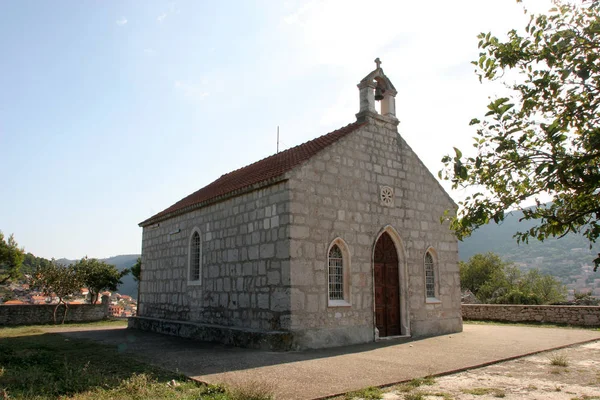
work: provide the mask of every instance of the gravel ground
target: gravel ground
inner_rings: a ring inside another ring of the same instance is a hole
[[[400,385],[385,389],[384,400],[479,400],[503,398],[508,399],[516,399],[583,400],[600,399],[600,341],[539,354],[478,369],[469,370],[461,373],[434,378],[432,386],[424,384],[420,386]]]

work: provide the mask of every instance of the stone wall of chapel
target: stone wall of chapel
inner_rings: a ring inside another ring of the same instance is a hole
[[[264,330],[286,329],[289,325],[290,288],[289,265],[289,209],[287,183],[282,182],[275,185],[248,193],[160,222],[158,227],[147,227],[143,228],[142,251],[142,278],[140,286],[139,316],[206,323]],[[200,228],[202,244],[202,285],[188,285],[188,259],[189,241],[194,227]]]
[[[378,234],[387,224],[393,226],[400,235],[406,251],[409,280],[408,302],[412,336],[420,336],[462,330],[461,320],[457,241],[446,225],[440,224],[440,217],[446,209],[453,208],[453,204],[434,178],[398,133],[395,126],[378,119],[371,119],[370,123],[332,145],[290,175],[290,233],[292,330],[312,329],[320,331],[327,341],[348,343],[373,340],[373,299],[372,250]],[[327,276],[327,247],[337,237],[341,237],[348,244],[351,255],[351,307],[328,307]],[[439,304],[426,304],[423,256],[430,245],[437,251]],[[395,195],[393,207],[384,206],[379,199],[381,186],[393,187]],[[354,329],[342,331],[345,326]]]

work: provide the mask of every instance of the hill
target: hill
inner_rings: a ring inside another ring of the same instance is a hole
[[[518,231],[525,231],[537,224],[532,221],[519,221],[523,214],[516,211],[506,217],[504,221],[498,224],[491,223],[476,230],[472,236],[459,243],[459,256],[462,261],[468,260],[472,255],[491,251],[498,254],[505,260],[514,262],[523,270],[537,268],[558,278],[570,288],[580,291],[595,290],[600,294],[600,273],[592,273],[593,260],[600,251],[600,243],[595,243],[590,250],[589,243],[583,236],[571,233],[560,239],[552,238],[541,242],[533,239],[527,244],[518,244],[513,236]]]
[[[141,255],[137,254],[131,254],[127,255],[119,255],[99,260],[114,265],[120,271],[126,268],[131,268],[135,264],[137,259]],[[132,275],[130,274],[122,279],[122,284],[118,288],[118,292],[132,297],[137,299],[137,284],[134,280]],[[76,262],[78,260],[71,260],[64,258],[55,260],[58,263],[69,265]]]

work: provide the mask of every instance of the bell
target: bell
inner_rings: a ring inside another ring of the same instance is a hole
[[[384,99],[383,92],[384,92],[378,85],[375,90],[375,95],[374,99],[377,101],[383,100]]]

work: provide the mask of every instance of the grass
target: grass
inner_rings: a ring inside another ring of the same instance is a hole
[[[354,399],[375,400],[382,399],[383,393],[381,389],[376,387],[368,387],[363,389],[346,394],[345,399],[350,400]]]
[[[550,356],[549,357],[550,364],[554,366],[567,367],[569,366],[568,357],[563,353],[555,353]]]
[[[412,393],[408,393],[404,395],[404,400],[425,400],[425,396],[427,396],[422,392],[416,392]]]
[[[0,339],[2,338],[16,336],[23,336],[35,334],[40,334],[50,332],[54,329],[59,329],[65,327],[119,327],[123,327],[127,325],[127,320],[118,320],[108,319],[100,321],[84,323],[73,323],[40,325],[24,326],[4,327],[0,329]]]
[[[130,356],[118,352],[117,348],[86,340],[68,338],[56,333],[46,326],[27,326],[15,328],[0,328],[0,398],[16,398],[30,400],[53,399],[76,400],[142,399],[205,400],[267,400],[273,397],[271,388],[255,384],[249,384],[236,388],[226,388],[222,386],[201,385],[182,376],[144,363]],[[81,326],[102,326],[123,324],[119,321],[105,323],[85,324]]]
[[[394,391],[402,393],[408,393],[417,388],[421,386],[426,385],[430,386],[435,384],[435,378],[431,376],[429,376],[422,378],[416,378],[404,383],[399,384],[389,387],[389,391]],[[424,392],[415,392],[409,394],[412,396],[424,395]],[[439,396],[444,396],[440,394]]]
[[[498,398],[503,398],[507,395],[505,393],[502,389],[494,388],[475,388],[471,389],[463,389],[462,392],[466,394],[470,394],[478,396],[479,395],[491,395]]]
[[[408,393],[404,395],[404,400],[423,400],[427,399],[428,396],[441,397],[445,400],[453,400],[453,398],[449,393],[443,392],[425,392],[417,391],[412,393]]]

